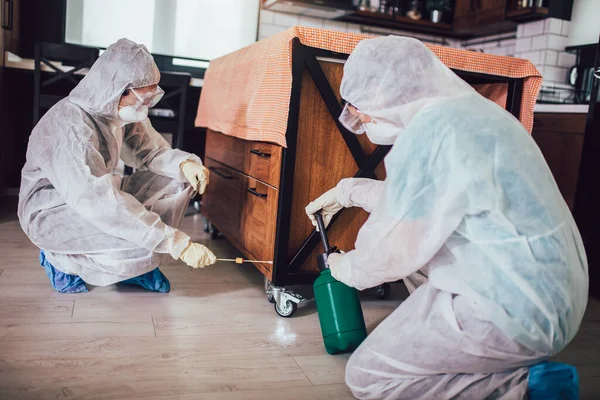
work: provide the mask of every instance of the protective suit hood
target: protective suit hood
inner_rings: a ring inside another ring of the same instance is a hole
[[[106,50],[75,89],[45,113],[31,133],[21,179],[18,215],[23,229],[33,243],[43,250],[49,263],[61,273],[80,276],[88,284],[103,286],[145,274],[158,266],[161,254],[168,254],[176,260],[190,243],[190,237],[177,228],[193,190],[179,166],[187,160],[203,163],[197,156],[174,148],[153,128],[150,119],[127,124],[118,117],[118,101],[125,89],[159,83],[160,74],[147,48],[122,38]],[[137,171],[133,174],[123,178],[119,167],[120,161]]]
[[[71,101],[95,117],[101,117],[113,120],[117,118],[119,100],[125,89],[148,86],[158,84],[160,79],[160,73],[151,55],[146,47],[127,39],[121,39],[109,47],[98,59],[85,77],[69,95]]]
[[[370,140],[377,144],[392,144],[397,136],[402,132],[416,114],[423,109],[449,98],[475,93],[474,89],[460,78],[440,61],[434,53],[418,40],[406,37],[390,36],[364,40],[357,45],[345,64],[341,88],[341,97],[358,108],[361,112],[370,116],[378,123],[369,123],[365,126]]]

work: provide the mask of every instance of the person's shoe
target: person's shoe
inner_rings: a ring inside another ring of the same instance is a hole
[[[529,370],[528,389],[528,400],[579,400],[579,384],[578,375],[575,367],[567,364],[554,362],[545,362],[531,366]]]
[[[82,278],[76,275],[72,275],[64,273],[56,269],[47,259],[43,250],[41,250],[39,258],[41,266],[44,268],[53,288],[60,293],[67,293],[71,294],[76,293],[84,293],[89,291]]]
[[[120,283],[128,285],[133,285],[140,286],[150,291],[164,293],[168,293],[170,290],[170,282],[162,272],[157,268],[153,270],[137,277],[131,278]]]

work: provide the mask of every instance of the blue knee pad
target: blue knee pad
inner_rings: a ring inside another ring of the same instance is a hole
[[[88,290],[83,279],[78,276],[64,273],[54,268],[45,256],[45,252],[41,249],[39,258],[41,266],[44,268],[53,288],[58,292],[63,293],[83,293],[88,292]]]
[[[170,282],[162,272],[157,268],[153,270],[137,277],[132,278],[121,282],[123,284],[140,286],[150,291],[165,293],[170,292]]]
[[[533,366],[529,369],[528,392],[528,400],[579,400],[579,382],[576,368],[567,364],[554,362],[544,362]]]

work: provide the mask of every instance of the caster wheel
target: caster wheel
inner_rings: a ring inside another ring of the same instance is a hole
[[[391,294],[391,286],[388,282],[378,286],[375,290],[377,298],[381,300],[388,300]]]
[[[209,233],[211,230],[210,221],[209,223],[208,219],[204,218],[204,222],[203,229],[205,233]]]
[[[287,300],[282,308],[279,304],[274,304],[274,306],[276,313],[282,317],[291,317],[297,310],[297,305],[296,303],[289,300]]]
[[[211,239],[216,239],[218,238],[220,233],[218,229],[211,224],[210,233]]]
[[[265,287],[265,291],[267,298],[267,299],[271,304],[275,304],[275,301],[272,288],[271,286],[271,282],[265,277],[264,281]]]

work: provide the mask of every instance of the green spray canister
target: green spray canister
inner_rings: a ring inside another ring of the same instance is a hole
[[[326,351],[330,354],[336,354],[355,350],[367,336],[367,333],[360,301],[358,291],[338,281],[332,276],[327,264],[327,257],[334,252],[340,252],[334,247],[330,247],[321,214],[317,213],[316,218],[325,253],[319,255],[317,259],[320,275],[314,282],[313,289]]]

